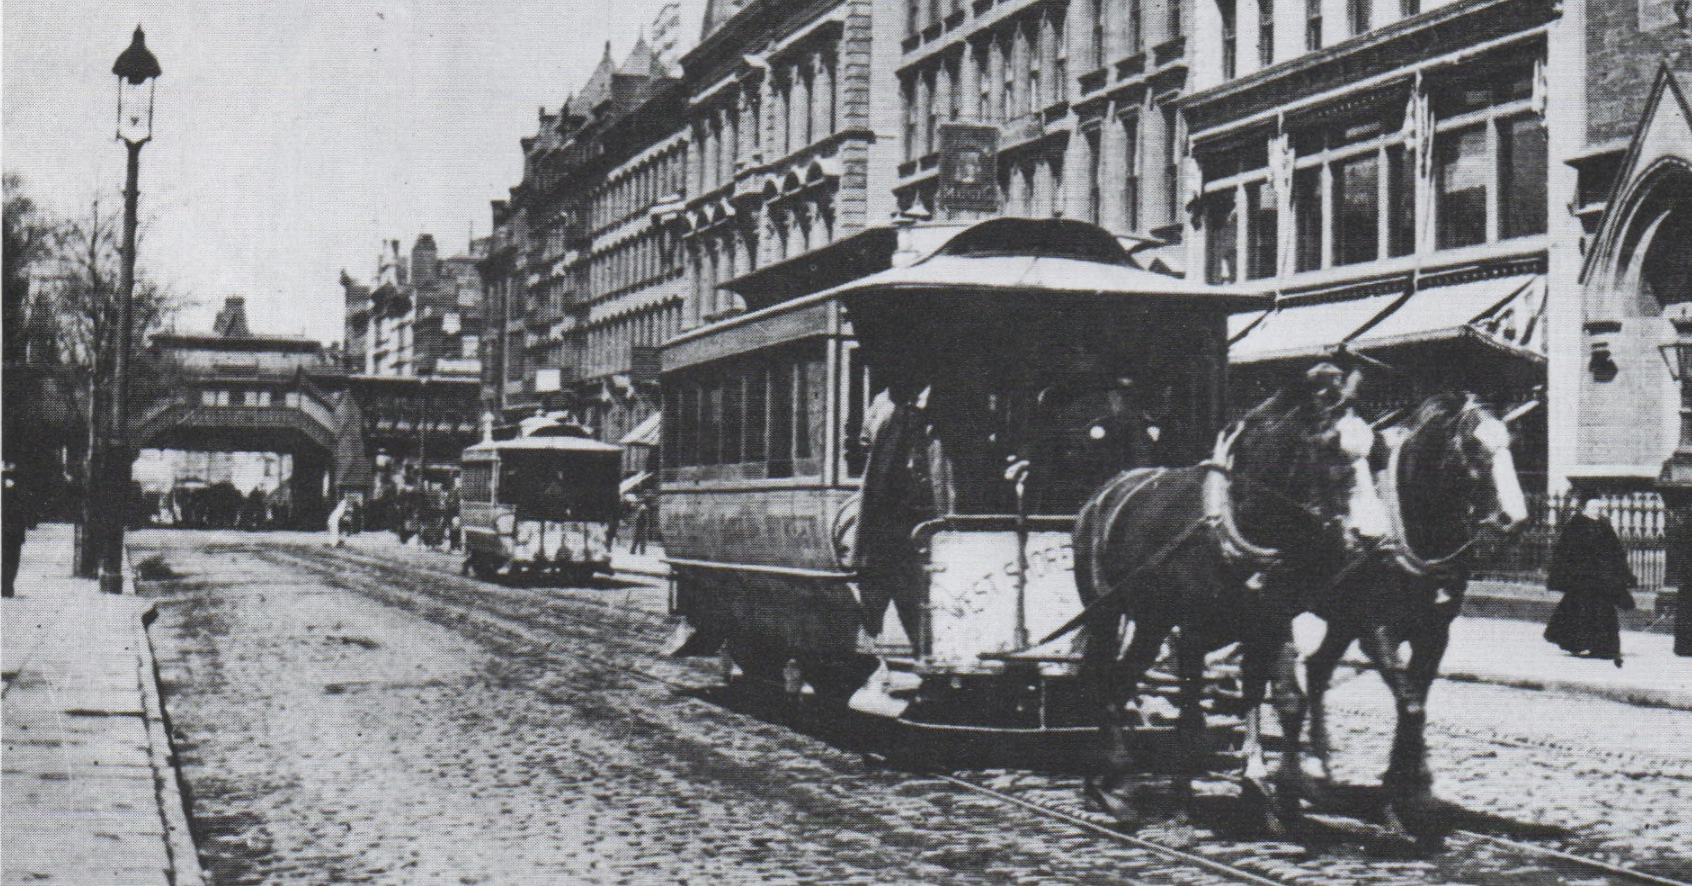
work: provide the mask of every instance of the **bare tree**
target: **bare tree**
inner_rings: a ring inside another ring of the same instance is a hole
[[[22,179],[17,174],[7,173],[3,176],[4,212],[3,282],[4,286],[4,359],[7,364],[30,362],[57,362],[49,324],[36,324],[35,307],[30,279],[31,270],[54,254],[59,234],[57,222],[41,212],[25,191]],[[48,333],[47,342],[37,340],[42,332]]]
[[[111,443],[132,442],[118,435],[110,420],[120,319],[121,213],[104,211],[97,200],[86,216],[61,221],[57,225],[45,271],[36,273],[46,284],[58,349],[65,361],[75,366],[82,395],[80,406],[87,430],[87,444],[80,478],[85,491],[76,567],[78,574],[88,576],[97,572],[100,552],[90,543],[107,535],[93,530],[105,521],[126,519],[127,493],[115,501],[97,501],[92,494],[117,465],[104,461]],[[149,333],[162,327],[184,304],[180,296],[144,277],[137,277],[133,295],[131,341],[140,345]],[[131,361],[127,426],[167,375],[169,368],[147,360],[139,349]],[[135,453],[124,451],[117,458],[132,459]]]

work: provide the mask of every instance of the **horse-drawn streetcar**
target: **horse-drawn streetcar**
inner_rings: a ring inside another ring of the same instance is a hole
[[[468,447],[463,451],[460,510],[466,556],[465,568],[483,578],[521,574],[551,574],[573,582],[611,571],[610,548],[618,517],[622,448],[592,439],[585,430],[568,423],[537,417],[497,432],[493,438]]]
[[[1209,456],[1225,417],[1226,316],[1267,303],[1265,296],[1241,289],[1203,285],[1141,269],[1114,235],[1089,224],[1064,220],[997,219],[968,227],[921,261],[685,333],[663,348],[664,421],[663,530],[674,582],[674,608],[694,631],[678,651],[705,655],[725,651],[747,676],[774,680],[797,672],[816,694],[922,726],[966,730],[1059,730],[1096,726],[1076,679],[1078,657],[1071,635],[1037,643],[1083,610],[1072,573],[1071,534],[1077,512],[1099,486],[1131,467],[1191,465]]]

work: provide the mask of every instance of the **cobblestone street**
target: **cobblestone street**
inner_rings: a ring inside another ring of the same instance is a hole
[[[857,752],[720,702],[714,666],[659,658],[664,589],[607,582],[590,589],[512,588],[459,578],[447,555],[411,551],[387,561],[356,549],[329,551],[308,536],[153,531],[135,537],[134,553],[161,614],[152,631],[200,848],[211,883],[250,883],[1212,883],[1226,879],[884,766]],[[1539,835],[1551,845],[1682,879],[1692,876],[1684,848],[1692,843],[1692,713],[1478,684],[1445,683],[1436,688],[1431,746],[1441,795],[1506,833]],[[1296,843],[1217,838],[1201,821],[1155,825],[1146,831],[1248,858],[1279,882],[1605,882],[1601,877],[1473,851],[1399,858],[1342,840]],[[1386,758],[1389,703],[1372,673],[1332,692],[1340,780],[1373,785]],[[1077,778],[997,769],[969,774],[996,785],[1075,804]],[[699,688],[687,692],[631,674],[623,665]]]

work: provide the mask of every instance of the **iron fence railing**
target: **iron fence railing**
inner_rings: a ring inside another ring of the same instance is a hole
[[[1529,496],[1530,523],[1517,537],[1482,552],[1474,578],[1543,584],[1550,555],[1564,521],[1579,508],[1576,500],[1569,494]],[[1655,592],[1664,588],[1666,575],[1666,511],[1662,500],[1654,491],[1601,497],[1603,513],[1616,529],[1638,583],[1637,590]]]

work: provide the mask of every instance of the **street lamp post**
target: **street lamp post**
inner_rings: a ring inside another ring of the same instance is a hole
[[[1676,615],[1674,651],[1677,656],[1692,656],[1692,561],[1688,548],[1692,546],[1692,302],[1670,305],[1665,312],[1677,334],[1674,341],[1659,345],[1672,377],[1680,384],[1680,436],[1677,448],[1663,465],[1656,484],[1668,512],[1666,543],[1669,577],[1678,582],[1675,609]]]
[[[120,54],[111,70],[118,80],[118,113],[116,137],[126,143],[127,165],[117,333],[106,472],[110,482],[105,507],[116,510],[108,519],[108,531],[101,551],[100,590],[109,593],[122,593],[123,544],[127,518],[132,459],[129,447],[127,423],[129,360],[132,343],[134,279],[138,209],[139,151],[152,137],[154,82],[162,72],[156,57],[146,48],[144,32],[137,26],[131,45]]]

